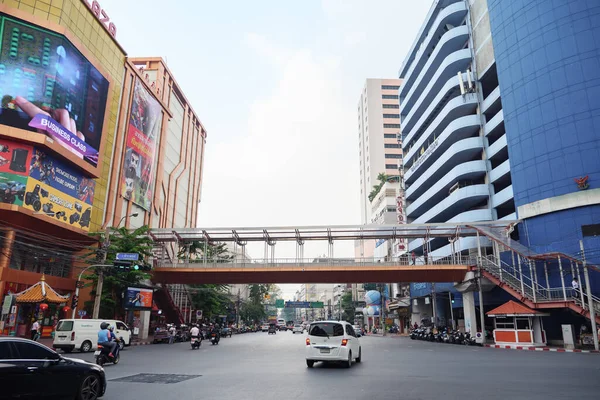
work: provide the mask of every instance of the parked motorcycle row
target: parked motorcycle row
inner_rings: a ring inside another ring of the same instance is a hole
[[[436,328],[432,326],[428,327],[423,326],[412,330],[409,337],[413,340],[418,340],[443,343],[467,345],[472,346],[479,346],[480,344],[476,342],[475,337],[472,337],[469,332],[465,333],[457,330],[450,330],[444,327]]]

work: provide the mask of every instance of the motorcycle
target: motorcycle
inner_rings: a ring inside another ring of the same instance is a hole
[[[396,333],[396,335],[399,331],[399,330],[397,325],[393,325],[389,330],[389,333],[393,334]]]
[[[98,345],[96,350],[94,354],[95,358],[96,365],[102,366],[107,363],[118,364],[120,359],[120,353],[119,346],[116,347],[115,353],[112,358],[109,356],[110,350],[109,348],[101,345]]]
[[[202,339],[201,338],[200,336],[192,336],[190,341],[192,350],[194,350],[200,348]]]
[[[218,344],[220,340],[219,336],[215,333],[211,333],[211,335],[210,340],[213,345]]]

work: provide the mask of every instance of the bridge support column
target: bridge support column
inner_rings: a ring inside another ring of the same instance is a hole
[[[140,340],[144,340],[148,338],[149,334],[149,329],[151,312],[149,311],[140,311],[140,325],[139,329],[138,338]]]
[[[465,331],[470,333],[472,338],[476,336],[477,330],[477,318],[476,313],[474,296],[474,292],[462,292],[463,300],[463,304],[465,324]]]
[[[558,256],[558,260],[559,270],[561,281],[563,291],[563,295],[564,301],[567,301],[567,298],[566,289],[563,271],[561,258],[562,257]]]

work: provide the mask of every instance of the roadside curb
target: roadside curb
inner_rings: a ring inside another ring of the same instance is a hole
[[[154,343],[151,341],[135,341],[137,342],[132,342],[130,346],[132,347],[137,346],[150,345]]]
[[[596,354],[600,353],[600,351],[592,350],[570,349],[559,348],[539,347],[520,346],[502,345],[489,345],[487,344],[483,347],[499,349],[519,350],[536,351],[549,352],[572,353],[592,353]]]

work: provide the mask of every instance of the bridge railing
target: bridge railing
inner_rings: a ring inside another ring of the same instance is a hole
[[[358,258],[354,259],[318,258],[303,259],[291,258],[276,258],[247,260],[237,259],[230,260],[220,259],[201,259],[181,260],[177,263],[171,264],[166,262],[162,267],[172,267],[181,268],[185,267],[196,268],[200,268],[204,267],[209,268],[221,267],[222,268],[233,267],[237,268],[242,267],[252,268],[273,267],[294,267],[301,266],[307,268],[329,266],[370,266],[374,267],[383,266],[402,266],[461,265],[473,266],[477,264],[477,256],[431,257],[427,257],[426,261],[423,257],[414,260],[409,256],[401,256],[388,260],[377,258]]]

